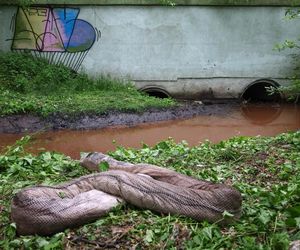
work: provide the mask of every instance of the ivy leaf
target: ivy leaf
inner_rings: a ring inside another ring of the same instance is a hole
[[[108,170],[109,168],[109,164],[105,161],[103,162],[101,162],[98,166],[98,167],[100,171],[100,172],[104,172]]]
[[[260,212],[260,214],[258,218],[261,222],[265,225],[269,222],[271,218],[270,219],[270,214],[266,211],[261,209]]]
[[[146,242],[151,243],[153,240],[154,234],[152,230],[146,230],[146,234],[145,239]]]
[[[28,157],[24,157],[24,160],[30,165],[32,165],[33,159],[33,158]]]
[[[43,152],[43,157],[44,161],[50,161],[52,157],[51,153],[49,152],[45,152],[44,154]]]
[[[66,196],[67,195],[63,192],[59,192],[58,195],[61,199],[64,199]]]
[[[298,218],[294,218],[295,222],[296,222],[296,226],[300,229],[300,217],[296,217]]]

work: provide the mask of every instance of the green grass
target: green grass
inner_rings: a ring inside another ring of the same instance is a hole
[[[29,55],[13,53],[0,53],[0,116],[19,114],[26,114],[30,113],[45,117],[54,114],[66,114],[74,116],[85,114],[103,114],[110,111],[140,112],[150,108],[167,108],[175,105],[174,101],[170,99],[160,99],[148,96],[137,91],[131,83],[102,76],[95,79],[91,79],[85,74],[76,74],[69,69],[61,65],[52,65],[44,60],[34,58]]]
[[[76,161],[57,153],[43,153],[37,156],[33,156],[23,151],[23,145],[29,138],[25,138],[0,156],[0,248],[7,249],[62,249],[66,248],[91,249],[98,247],[104,249],[114,246],[120,249],[127,249],[134,246],[139,249],[288,249],[289,243],[300,238],[300,131],[292,133],[282,134],[275,137],[238,137],[216,144],[206,142],[194,147],[189,147],[185,142],[177,144],[171,140],[161,142],[152,148],[145,145],[140,150],[120,148],[110,154],[117,159],[136,163],[143,162],[154,164],[173,169],[184,174],[216,182],[226,183],[235,187],[243,194],[243,214],[239,221],[225,227],[205,222],[200,222],[180,216],[161,215],[147,210],[141,210],[129,204],[118,208],[93,223],[74,229],[68,229],[51,237],[28,236],[19,238],[15,233],[15,225],[9,220],[10,202],[14,194],[19,190],[24,187],[42,183],[51,185],[77,177],[88,173]]]

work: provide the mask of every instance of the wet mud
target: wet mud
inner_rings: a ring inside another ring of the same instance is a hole
[[[0,117],[0,133],[18,133],[31,132],[55,130],[68,129],[82,130],[89,129],[96,129],[122,125],[127,126],[133,126],[139,124],[153,122],[172,120],[190,118],[197,115],[215,115],[224,114],[234,106],[239,105],[236,103],[224,104],[204,105],[198,102],[185,102],[187,103],[182,103],[177,107],[166,109],[151,109],[142,113],[128,113],[114,112],[114,111],[101,115],[79,115],[75,117],[64,115],[54,115],[44,119],[43,118],[31,115],[15,115],[3,117]]]

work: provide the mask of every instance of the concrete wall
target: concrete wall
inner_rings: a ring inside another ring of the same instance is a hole
[[[285,84],[285,78],[293,75],[294,62],[290,51],[280,52],[273,50],[275,44],[282,42],[286,39],[296,39],[299,34],[299,22],[284,20],[285,7],[258,6],[254,7],[232,6],[180,6],[174,7],[150,6],[67,6],[59,9],[55,6],[46,8],[48,23],[55,23],[51,27],[41,26],[42,21],[43,8],[33,8],[30,13],[12,6],[0,6],[0,50],[5,51],[15,50],[21,52],[28,49],[35,55],[47,58],[54,63],[60,61],[77,70],[84,71],[93,76],[104,74],[109,74],[115,77],[127,78],[135,81],[138,88],[156,87],[164,89],[173,96],[199,98],[203,97],[232,98],[238,97],[249,84],[258,79],[273,79],[281,84]],[[76,19],[71,26],[67,21],[59,23],[49,20],[60,15],[65,7],[65,18],[71,20],[76,14]],[[34,32],[24,33],[26,29],[34,30]]]

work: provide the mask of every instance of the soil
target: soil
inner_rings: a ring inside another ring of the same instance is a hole
[[[183,102],[176,107],[168,109],[151,109],[141,113],[125,113],[113,111],[100,115],[88,115],[84,114],[74,117],[60,114],[58,115],[52,115],[46,118],[42,118],[37,116],[24,114],[25,115],[15,115],[0,117],[0,133],[15,133],[32,132],[63,129],[95,129],[122,125],[131,126],[143,123],[162,121],[189,118],[198,115],[225,115],[233,105],[237,105],[236,103],[204,105],[202,102]]]

